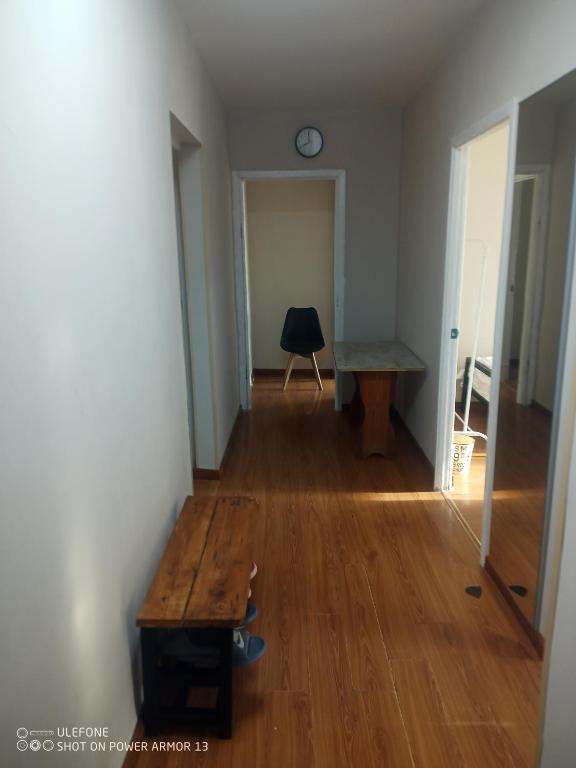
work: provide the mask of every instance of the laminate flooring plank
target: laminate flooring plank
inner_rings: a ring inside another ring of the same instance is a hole
[[[310,666],[310,683],[312,706],[312,732],[317,763],[322,766],[328,765],[340,768],[355,766],[369,768],[377,768],[369,736],[368,723],[361,693],[353,691],[351,674],[340,620],[338,616],[320,615],[309,617],[310,652],[316,662]]]
[[[393,683],[387,650],[382,635],[365,570],[361,565],[347,564],[343,569],[345,582],[342,603],[340,607],[341,624],[350,671],[352,688],[361,692],[376,692],[393,691]]]
[[[533,768],[532,763],[526,762],[526,756],[505,728],[495,724],[481,725],[448,725],[443,728],[451,739],[458,744],[466,768],[485,768],[492,765],[501,768]]]
[[[370,748],[375,765],[379,768],[415,768],[409,741],[395,690],[388,693],[372,690],[362,694],[362,703],[367,725]]]
[[[446,727],[446,710],[435,677],[427,661],[395,660],[392,664],[393,674],[401,711],[416,768],[468,768],[457,739],[452,731]]]
[[[302,571],[294,568],[275,567],[272,574],[267,573],[263,586],[261,615],[257,630],[266,639],[267,652],[259,664],[260,685],[264,691],[289,691],[309,692],[308,642],[306,619],[302,597],[306,588],[306,580]]]

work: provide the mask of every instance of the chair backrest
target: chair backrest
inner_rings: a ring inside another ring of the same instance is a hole
[[[314,307],[302,308],[290,307],[287,312],[280,343],[281,348],[286,351],[298,354],[308,354],[319,351],[324,348],[325,344],[317,311]]]

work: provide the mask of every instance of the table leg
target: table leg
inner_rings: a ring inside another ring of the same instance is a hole
[[[350,417],[354,425],[360,427],[364,419],[364,408],[360,392],[360,386],[358,377],[358,373],[354,373],[355,385],[353,396],[350,405]]]
[[[389,457],[393,455],[395,439],[394,432],[390,419],[390,410],[395,389],[396,377],[396,372],[388,371],[358,371],[356,375],[356,381],[363,408],[363,418],[361,426],[361,452],[363,457],[379,454]]]

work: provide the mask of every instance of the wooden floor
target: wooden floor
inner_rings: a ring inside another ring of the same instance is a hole
[[[453,488],[445,494],[456,504],[464,523],[477,541],[478,547],[481,543],[486,461],[486,442],[481,437],[476,437],[470,469],[467,474],[454,474],[453,479]],[[473,430],[487,434],[488,405],[483,403],[471,403],[469,426]],[[455,419],[454,427],[455,431],[462,430],[462,424]]]
[[[312,381],[295,380],[283,394],[278,379],[263,379],[254,388],[252,413],[242,415],[222,482],[195,482],[195,493],[248,494],[260,500],[260,513],[255,535],[259,572],[253,583],[253,598],[261,613],[251,629],[268,641],[267,654],[258,664],[235,672],[235,732],[230,742],[210,738],[207,753],[142,753],[129,764],[141,768],[185,768],[192,766],[223,768],[530,768],[534,765],[540,662],[491,581],[478,566],[478,550],[442,495],[431,492],[432,474],[405,432],[399,431],[397,459],[357,458],[357,438],[345,415],[333,411],[333,381],[320,394]],[[467,595],[464,588],[475,585],[483,587],[480,600]],[[190,739],[191,735],[174,732],[162,737]]]
[[[516,388],[507,383],[502,388],[500,399],[490,545],[490,560],[505,585],[521,585],[527,590],[525,595],[509,594],[531,623],[534,619],[546,494],[552,416],[539,406],[520,406],[516,404]],[[486,442],[480,438],[476,439],[470,472],[466,475],[454,475],[454,488],[446,494],[456,505],[465,525],[480,544],[482,533],[482,525],[486,456]],[[473,403],[470,416],[470,425],[473,430],[487,433],[488,405],[480,403]]]
[[[538,582],[543,526],[544,521],[551,432],[551,414],[539,406],[518,406],[515,402],[515,392],[503,386],[499,411],[499,422],[495,464],[490,555],[491,564],[497,571],[504,584],[522,586],[528,591],[522,596],[511,593],[516,603],[530,622],[534,620]]]

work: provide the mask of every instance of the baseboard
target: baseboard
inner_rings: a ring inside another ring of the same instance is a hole
[[[219,480],[221,475],[221,469],[209,469],[197,467],[193,467],[193,478],[201,480]]]
[[[269,377],[276,377],[283,378],[285,374],[285,369],[259,368],[254,368],[253,373],[254,377],[264,376]],[[314,379],[314,374],[311,368],[298,368],[291,371],[291,378],[297,377],[310,378]],[[319,369],[319,372],[322,378],[327,379],[333,379],[335,375],[333,369]]]
[[[510,606],[515,617],[534,647],[540,659],[544,657],[544,649],[545,641],[543,636],[535,629],[517,604],[506,585],[502,580],[487,556],[485,564],[485,570],[491,577],[506,601]]]
[[[219,471],[221,476],[222,476],[228,462],[231,451],[231,448],[233,444],[240,425],[242,414],[242,410],[239,406],[232,429],[229,436],[225,451],[224,452]]]
[[[197,467],[193,467],[193,478],[200,480],[219,480],[221,479],[230,454],[231,447],[235,437],[240,421],[242,411],[239,407],[228,441],[219,469],[209,469]]]

